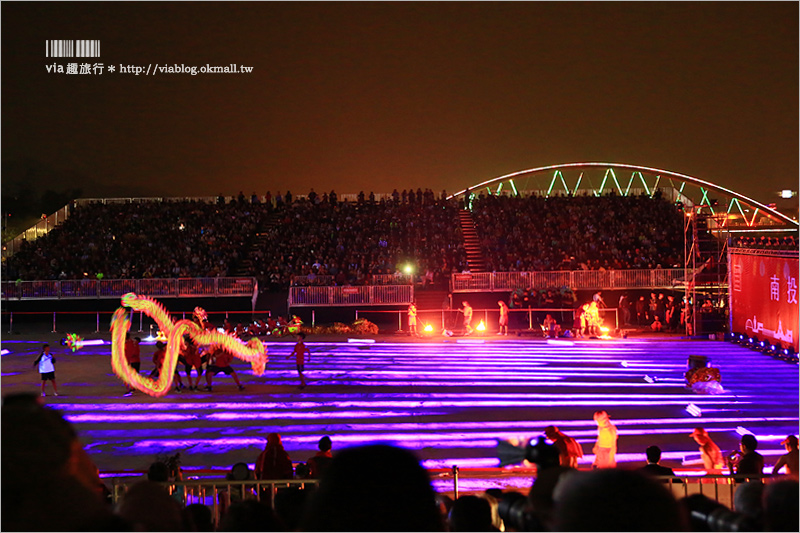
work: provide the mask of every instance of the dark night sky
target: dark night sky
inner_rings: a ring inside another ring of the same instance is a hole
[[[582,161],[613,161],[668,169],[714,182],[768,203],[779,189],[798,187],[798,2],[672,3],[168,3],[144,2],[32,3],[2,2],[2,156],[4,181],[26,177],[40,185],[83,187],[85,195],[209,195],[291,190],[295,193],[336,189],[338,193],[423,187],[452,192],[494,176],[536,166]],[[101,39],[104,66],[162,64],[211,65],[241,64],[255,67],[254,74],[138,75],[103,72],[102,77],[46,73],[46,39]]]

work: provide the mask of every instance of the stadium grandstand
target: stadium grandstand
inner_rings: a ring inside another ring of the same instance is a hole
[[[493,178],[450,195],[422,188],[389,192],[261,194],[192,198],[79,198],[5,246],[3,252],[3,488],[18,487],[2,519],[7,530],[423,530],[587,530],[600,523],[603,508],[615,511],[608,524],[633,530],[797,530],[797,221],[785,213],[698,178],[646,167],[603,163],[579,163],[535,168]],[[42,486],[54,495],[52,512],[37,513]],[[59,363],[47,363],[52,349]]]

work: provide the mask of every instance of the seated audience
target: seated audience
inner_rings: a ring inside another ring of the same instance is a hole
[[[309,476],[312,478],[318,478],[322,477],[332,461],[332,451],[331,453],[332,443],[330,437],[324,436],[319,441],[318,445],[319,451],[312,457],[308,459],[307,464],[309,468]]]
[[[268,479],[272,480],[279,479],[289,479],[293,478],[293,469],[291,459],[283,446],[281,438],[278,433],[269,433],[267,439],[265,448],[257,458],[255,466],[255,475],[256,479]]]
[[[780,472],[781,469],[785,467],[785,473],[797,479],[800,474],[800,468],[798,464],[799,453],[798,448],[798,439],[795,435],[790,435],[780,443],[785,446],[787,453],[779,457],[779,458],[772,470],[773,475]]]
[[[742,436],[740,444],[740,451],[736,452],[728,457],[728,466],[732,474],[749,474],[758,476],[762,476],[764,465],[764,457],[756,451],[758,444],[757,440],[753,434],[746,434]]]
[[[647,464],[639,469],[640,472],[650,475],[657,476],[676,476],[672,468],[666,467],[659,464],[662,452],[658,446],[653,445],[648,447],[645,452],[647,459]],[[681,479],[676,479],[676,482],[681,482]]]

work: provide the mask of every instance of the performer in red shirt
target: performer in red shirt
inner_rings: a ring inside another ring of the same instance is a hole
[[[294,355],[296,359],[296,367],[302,384],[297,388],[301,389],[305,388],[306,384],[305,378],[303,374],[305,359],[305,354],[308,354],[310,359],[310,352],[303,342],[305,338],[305,334],[301,332],[297,334],[298,341],[294,348],[292,355]],[[289,358],[291,358],[290,354]]]
[[[239,390],[244,390],[244,386],[240,382],[236,373],[231,364],[233,360],[233,355],[220,347],[216,346],[210,350],[210,363],[205,372],[207,385],[205,388],[208,391],[212,391],[212,377],[217,373],[222,372],[228,375],[232,376]]]
[[[181,350],[181,354],[185,361],[185,369],[189,386],[189,390],[197,390],[203,371],[203,360],[198,348],[192,339],[188,335],[184,337],[184,344]],[[197,369],[197,378],[195,384],[193,384],[191,373],[192,368]]]

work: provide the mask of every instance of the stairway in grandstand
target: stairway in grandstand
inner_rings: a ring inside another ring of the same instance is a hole
[[[459,211],[459,220],[462,231],[469,270],[472,272],[482,272],[486,271],[486,264],[481,250],[479,238],[475,228],[471,212],[465,209]]]
[[[449,291],[445,290],[435,290],[431,289],[423,290],[416,289],[414,295],[418,310],[440,310],[444,307],[444,303],[448,296]]]

